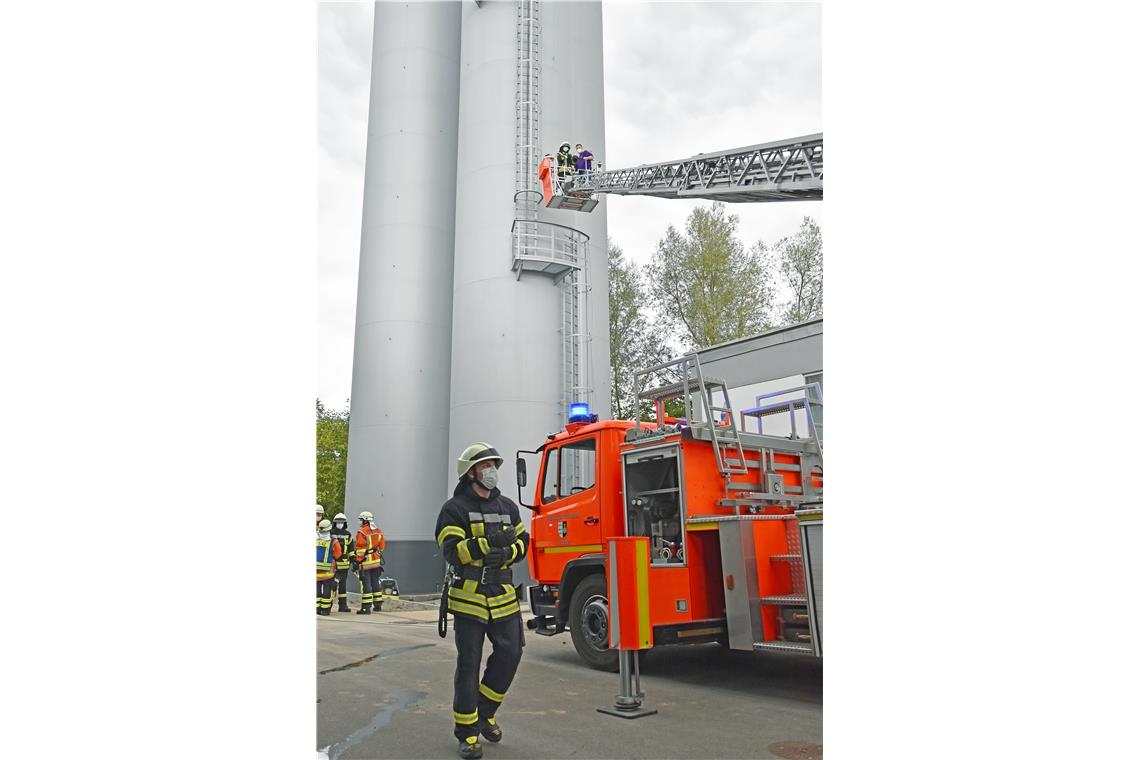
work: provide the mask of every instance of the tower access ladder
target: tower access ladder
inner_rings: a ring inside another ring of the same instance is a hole
[[[516,191],[514,195],[515,217],[512,226],[512,269],[520,280],[524,272],[545,275],[561,290],[562,390],[561,414],[565,417],[571,402],[591,402],[589,357],[590,353],[588,260],[590,235],[569,226],[538,220],[538,206],[544,195],[537,190],[533,167],[538,163],[541,131],[541,3],[536,0],[519,0],[517,8],[516,61]]]

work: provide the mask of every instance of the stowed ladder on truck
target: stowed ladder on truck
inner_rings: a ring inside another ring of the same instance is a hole
[[[725,381],[705,376],[697,353],[634,373],[639,400],[654,403],[658,427],[631,432],[631,440],[650,440],[677,429],[666,426],[666,401],[683,400],[685,419],[679,420],[693,438],[710,443],[724,487],[723,497],[717,500],[718,515],[687,516],[686,530],[718,529],[728,642],[730,649],[784,651],[822,656],[822,574],[823,478],[820,426],[823,393],[816,382],[757,396],[755,406],[742,411],[737,426]],[[783,436],[763,431],[766,418],[787,417],[791,434]],[[674,381],[649,390],[642,390],[651,376]],[[746,422],[756,419],[757,432],[747,431]],[[797,426],[797,411],[803,414],[803,426]]]

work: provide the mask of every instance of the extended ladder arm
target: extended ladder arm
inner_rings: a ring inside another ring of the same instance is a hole
[[[567,192],[587,197],[602,193],[678,198],[703,199],[730,202],[763,202],[823,199],[823,133],[810,135],[709,154],[701,154],[687,159],[575,176]]]

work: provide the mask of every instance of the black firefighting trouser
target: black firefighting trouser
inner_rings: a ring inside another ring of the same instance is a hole
[[[335,583],[333,579],[316,581],[317,587],[317,609],[331,610]]]
[[[343,609],[347,609],[347,579],[349,571],[346,567],[345,569],[337,570],[335,577],[337,589],[336,595],[339,607]]]
[[[380,587],[380,578],[381,568],[377,566],[371,569],[367,569],[361,568],[360,572],[361,588],[361,597],[362,609],[366,609],[374,603],[378,604],[382,602],[382,597]]]
[[[462,615],[454,615],[454,634],[458,654],[454,682],[453,708],[455,723],[454,734],[460,741],[479,734],[478,720],[494,716],[512,682],[521,658],[524,641],[521,615],[513,615],[505,620],[484,624]],[[493,649],[480,682],[479,675],[484,638],[490,639]]]

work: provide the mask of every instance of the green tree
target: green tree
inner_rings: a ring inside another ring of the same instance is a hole
[[[688,348],[702,348],[753,334],[771,326],[774,291],[766,247],[759,241],[746,251],[736,235],[740,217],[727,214],[723,203],[715,203],[710,207],[697,207],[688,218],[683,236],[672,225],[668,228],[664,239],[660,241],[648,269],[652,302],[667,329],[682,333]]]
[[[625,259],[621,248],[609,240],[608,245],[609,275],[609,324],[611,379],[611,406],[613,419],[633,419],[637,413],[638,406],[634,384],[634,374],[636,370],[664,361],[667,349],[655,333],[654,326],[646,309],[649,303],[647,287],[636,263]]]
[[[348,445],[349,412],[347,404],[343,411],[328,410],[318,397],[316,404],[316,501],[325,508],[326,515],[330,520],[336,513],[344,511],[346,480],[346,469]]]
[[[791,289],[792,297],[780,310],[781,323],[790,324],[823,317],[823,264],[822,235],[818,224],[809,216],[805,216],[798,231],[792,236],[781,239],[774,247],[781,279]]]

